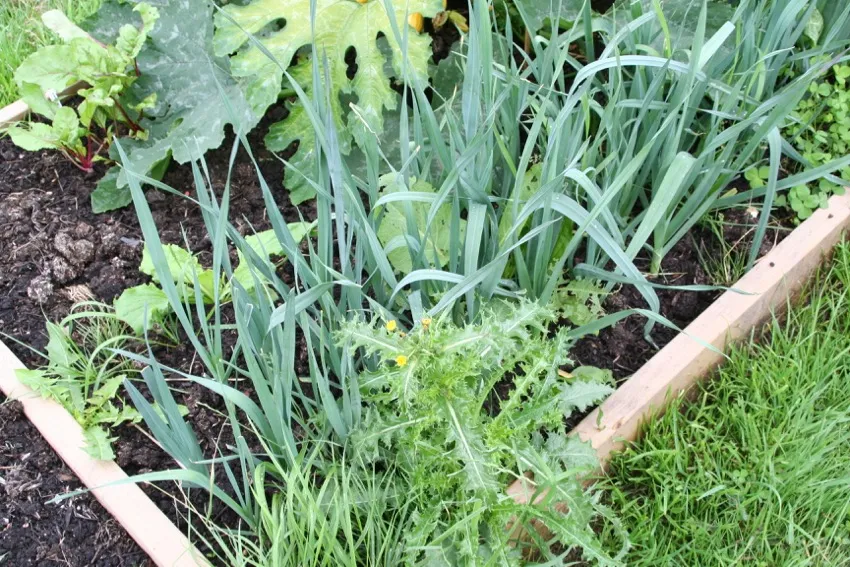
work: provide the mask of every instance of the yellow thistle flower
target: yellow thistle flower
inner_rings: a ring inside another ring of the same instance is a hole
[[[397,326],[397,322],[395,320],[391,320],[386,323],[385,327],[386,327],[387,331],[392,332],[396,330]]]
[[[395,361],[398,367],[403,367],[407,365],[408,361],[408,357],[404,355],[398,355],[395,359]]]

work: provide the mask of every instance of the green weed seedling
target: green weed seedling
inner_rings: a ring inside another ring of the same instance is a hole
[[[816,167],[850,154],[850,86],[847,81],[850,76],[850,64],[840,64],[832,67],[831,71],[821,80],[810,85],[807,97],[798,104],[795,113],[796,122],[784,130],[807,162]],[[791,207],[800,221],[808,218],[815,210],[826,206],[830,195],[844,193],[844,186],[822,178],[816,183],[793,186],[786,197],[777,200],[778,205]],[[842,179],[850,180],[850,167],[845,167],[839,172]]]
[[[242,252],[236,252],[239,262],[229,281],[225,278],[216,278],[212,269],[203,269],[196,255],[178,245],[166,244],[163,248],[167,262],[170,277],[187,303],[199,302],[205,305],[224,304],[231,300],[234,282],[248,292],[252,292],[259,282],[262,286],[263,278],[248,267]],[[161,329],[166,316],[174,311],[162,286],[146,245],[139,270],[152,278],[152,282],[128,288],[114,302],[115,314],[138,334],[157,326]],[[246,244],[259,256],[266,259],[267,266],[273,266],[268,258],[284,256],[284,251],[273,230],[269,230],[245,237]],[[314,229],[316,223],[296,222],[288,225],[296,241],[300,241]]]
[[[5,131],[16,145],[27,151],[54,149],[60,151],[82,170],[91,172],[96,161],[105,160],[101,152],[109,147],[117,123],[126,126],[133,138],[144,139],[147,135],[137,120],[144,110],[154,106],[157,97],[153,95],[126,107],[118,100],[138,78],[135,60],[158,17],[158,9],[141,2],[134,9],[141,18],[141,27],[128,23],[121,27],[114,45],[104,44],[96,40],[58,11],[45,12],[43,22],[64,40],[65,44],[43,47],[27,58],[16,71],[14,77],[23,101],[27,103],[32,111],[50,122],[30,121],[12,125]],[[79,81],[89,85],[78,93],[82,100],[76,109],[61,105],[58,94]]]
[[[125,380],[138,372],[132,363],[116,355],[112,350],[124,348],[138,339],[124,333],[122,324],[107,305],[92,302],[78,304],[69,316],[58,323],[47,322],[48,343],[44,355],[48,362],[41,368],[16,370],[17,379],[40,395],[57,401],[72,415],[83,428],[86,442],[85,451],[94,458],[106,460],[115,458],[111,445],[115,438],[109,435],[110,430],[124,423],[138,423],[142,416],[119,396],[118,391]]]
[[[751,236],[755,228],[751,225],[748,231],[735,241],[729,241],[724,229],[731,224],[724,213],[719,211],[708,215],[701,221],[700,225],[708,230],[712,246],[706,246],[694,240],[694,247],[696,248],[701,266],[709,276],[709,280],[717,285],[726,286],[731,286],[747,273],[747,261],[748,249],[747,236]],[[750,210],[757,212],[754,208]]]
[[[770,175],[770,168],[767,166],[754,166],[745,171],[744,176],[752,189],[758,189],[766,186]]]
[[[777,206],[789,206],[796,214],[798,220],[804,220],[808,218],[819,208],[826,208],[828,204],[828,196],[834,193],[837,194],[843,193],[843,188],[826,180],[821,180],[814,186],[818,189],[812,190],[812,185],[798,185],[791,188],[787,195],[780,196],[777,200]]]

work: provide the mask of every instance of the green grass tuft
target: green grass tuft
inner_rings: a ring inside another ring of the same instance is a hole
[[[13,76],[16,69],[26,57],[40,47],[54,42],[53,34],[41,22],[41,13],[51,9],[61,9],[71,20],[78,22],[96,11],[102,0],[3,0],[0,4],[0,107],[10,104],[19,98]]]
[[[757,565],[761,566],[850,565],[850,341],[850,313],[847,308],[850,279],[850,245],[844,244],[837,250],[834,265],[810,288],[809,303],[792,311],[786,322],[774,321],[762,342],[733,349],[730,360],[711,381],[700,387],[696,401],[678,400],[665,416],[648,424],[643,440],[613,459],[607,478],[601,483],[630,535],[632,546],[627,565]]]

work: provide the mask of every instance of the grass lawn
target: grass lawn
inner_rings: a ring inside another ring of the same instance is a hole
[[[79,21],[94,12],[100,4],[102,0],[1,0],[0,5],[0,107],[9,104],[18,98],[17,89],[13,79],[14,71],[25,58],[37,48],[52,42],[52,33],[43,26],[40,17],[43,12],[55,8],[62,9],[73,21]]]
[[[850,566],[850,308],[850,244],[839,247],[832,268],[823,272],[810,291],[810,303],[793,310],[786,323],[774,322],[767,337],[751,345],[739,347],[716,377],[700,388],[698,398],[692,402],[681,400],[662,418],[649,424],[642,440],[613,460],[607,478],[601,484],[631,537],[632,548],[625,564],[632,566],[649,565],[705,566],[724,565],[785,566]]]

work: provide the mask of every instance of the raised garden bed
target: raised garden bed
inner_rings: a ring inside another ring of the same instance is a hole
[[[20,259],[5,272],[16,275],[3,283],[7,296],[15,300],[3,308],[4,332],[43,348],[41,305],[54,318],[66,314],[72,298],[66,291],[84,285],[78,282],[107,281],[86,294],[106,301],[135,281],[139,233],[129,212],[116,213],[104,224],[114,227],[97,235],[78,227],[88,219],[87,208],[69,206],[88,190],[86,177],[47,153],[34,162],[2,142],[8,169],[26,172],[20,177],[5,175],[6,183],[1,192],[6,218],[25,224],[9,232],[24,237],[40,223],[45,236],[30,244],[38,252],[22,250],[4,257]],[[745,335],[773,310],[781,309],[840,236],[850,219],[850,199],[836,197],[828,210],[820,211],[793,231],[744,278],[733,287],[746,293],[728,291],[712,304],[685,330],[689,336],[679,335],[633,375],[600,409],[594,410],[573,432],[590,441],[603,459],[624,439],[632,439],[642,418],[663,408],[665,401],[706,374],[721,357],[690,337],[701,338],[721,350],[728,341]],[[92,488],[124,477],[116,463],[98,464],[82,452],[80,429],[60,406],[22,392],[11,371],[21,363],[4,347],[3,390],[8,397],[22,399],[26,413],[86,485]],[[158,564],[191,564],[192,559],[184,553],[187,541],[136,487],[127,485],[95,491],[96,495]],[[82,236],[70,245],[96,251],[75,277],[65,281],[58,280],[50,262],[50,256],[67,259],[62,250],[53,250],[58,236],[70,230]],[[707,295],[681,291],[672,292],[666,303],[672,319],[680,323],[698,314]],[[163,215],[172,215],[174,227],[183,224],[192,236],[190,212],[178,197],[152,193],[154,208],[161,198]],[[119,444],[118,456],[137,473],[150,452],[141,446]],[[609,333],[624,332],[627,324],[632,326],[634,338],[624,347],[634,352],[652,352],[651,344],[641,344],[639,320],[617,326]],[[23,189],[34,179],[46,196],[23,203],[19,210],[6,206],[25,196]],[[592,363],[598,345],[578,344],[573,355],[583,363]],[[693,273],[683,276],[674,273],[665,280],[672,284],[705,283]],[[50,274],[45,283],[54,288],[46,298],[34,287],[45,270]],[[38,362],[25,349],[13,344],[14,349],[32,365]],[[62,195],[48,195],[50,186],[63,183]],[[250,183],[245,180],[246,211],[250,209]],[[22,247],[27,243],[11,241],[4,241],[4,246]],[[112,278],[98,278],[103,271],[120,274]],[[689,311],[673,310],[683,302],[691,307]],[[165,526],[155,536],[151,526],[158,524]],[[108,240],[119,241],[117,250],[109,247]],[[147,442],[143,436],[134,435],[138,443]],[[138,511],[148,508],[150,515],[144,516]],[[122,260],[127,264],[123,274],[120,268]],[[662,331],[660,341],[671,335]],[[55,178],[45,177],[53,169]],[[171,237],[179,242],[176,230]],[[38,257],[46,259],[38,266]],[[195,244],[202,246],[202,237]]]
[[[110,0],[85,30],[53,14],[66,56],[87,64],[110,53],[119,83],[107,101],[84,89],[63,107],[54,94],[71,83],[60,73],[41,76],[37,53],[17,83],[42,118],[7,130],[29,155],[0,139],[0,225],[9,235],[0,244],[0,327],[12,340],[0,346],[0,387],[12,402],[5,414],[21,436],[21,410],[139,546],[111,537],[133,557],[145,552],[156,565],[225,564],[226,544],[200,540],[211,533],[263,548],[279,541],[279,525],[303,513],[301,501],[285,520],[259,512],[269,504],[287,506],[300,481],[307,501],[335,484],[349,454],[368,459],[357,480],[410,493],[414,515],[393,494],[367,511],[403,519],[404,543],[387,551],[389,563],[465,555],[477,546],[506,555],[518,542],[498,525],[554,526],[555,541],[529,543],[529,553],[604,559],[593,518],[609,518],[576,479],[638,433],[640,423],[722,361],[722,350],[786,304],[850,224],[850,197],[825,198],[841,189],[830,173],[850,164],[848,156],[814,170],[782,136],[806,137],[783,121],[820,74],[832,73],[813,93],[823,98],[850,70],[785,58],[801,42],[779,35],[765,3],[739,13],[712,12],[724,26],[708,30],[704,11],[692,39],[687,18],[671,18],[677,40],[656,46],[685,60],[626,54],[671,32],[657,14],[632,5],[633,37],[589,25],[552,31],[558,42],[528,32],[545,29],[546,13],[491,15],[526,28],[524,42],[476,41],[493,35],[490,11],[439,13],[439,2],[421,3],[426,15],[397,13],[378,26],[386,39],[401,26],[415,44],[408,63],[423,80],[357,57],[354,47],[332,61],[331,98],[351,95],[362,107],[324,109],[294,91],[324,88],[308,78],[309,37],[279,53],[299,79],[288,84],[232,23],[255,25],[255,6],[229,5],[216,15],[206,0],[152,7]],[[125,366],[98,361],[97,379],[82,386],[84,409],[74,403],[77,354],[63,349],[86,334],[44,323],[78,315],[72,305],[99,301],[116,326],[94,341],[97,353],[114,353]],[[727,82],[754,63],[723,51],[749,24],[744,16],[771,23],[764,39],[777,63],[756,97]],[[730,253],[742,274],[746,247],[756,267],[721,296],[706,264]],[[32,388],[57,396],[74,415],[23,387],[13,371],[40,364],[33,352],[47,346],[51,367],[19,374]],[[0,557],[22,564],[42,561],[44,550],[11,547],[0,530]],[[793,230],[769,216],[780,192],[797,217],[812,217]],[[183,52],[218,58],[210,76],[162,53]],[[285,17],[258,24],[262,42],[274,45],[288,36]],[[374,1],[333,7],[355,21],[379,5]],[[47,503],[40,521],[62,534],[61,508]],[[371,69],[386,85],[378,100],[359,80]],[[418,107],[398,121],[371,120],[398,104]],[[644,334],[645,317],[618,318],[626,308],[658,320],[651,336]],[[112,565],[100,549],[67,560]],[[162,471],[155,484],[129,485],[126,477]],[[472,41],[446,59],[457,27]],[[173,47],[190,16],[196,41]],[[8,535],[19,539],[26,522],[10,512]],[[122,141],[111,146],[108,174],[99,162],[114,132]],[[0,112],[8,120],[20,119],[27,108],[18,103]],[[237,148],[232,123],[249,130],[246,147]],[[562,514],[568,490],[584,514]],[[706,213],[720,210],[728,217],[709,229]],[[47,387],[56,375],[68,378],[63,394]],[[466,64],[499,59],[501,71]],[[135,21],[115,42],[116,21]],[[538,82],[559,86],[542,94],[527,88]],[[821,32],[801,19],[809,43]],[[104,88],[108,74],[81,75]],[[41,459],[43,477],[54,473],[50,459]],[[319,460],[300,461],[315,443]],[[73,165],[39,148],[58,148]],[[613,12],[604,16],[615,30],[622,24]],[[21,509],[17,488],[7,507]],[[481,87],[494,81],[505,97]],[[446,538],[466,522],[475,528]],[[98,121],[84,113],[97,104]]]

